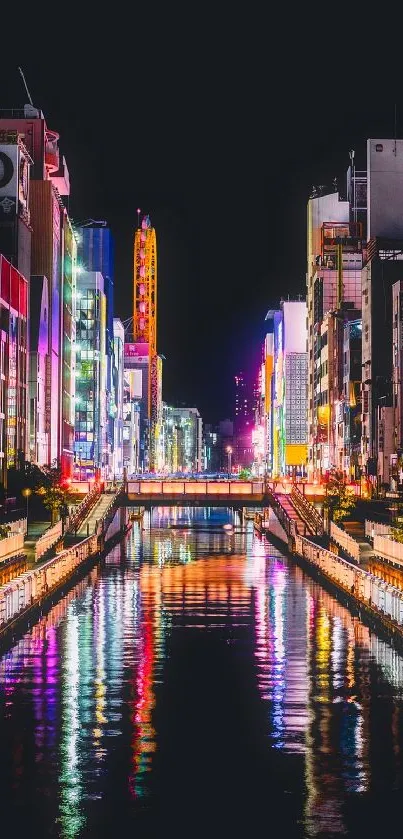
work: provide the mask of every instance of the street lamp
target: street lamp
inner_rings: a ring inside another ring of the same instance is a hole
[[[27,488],[22,489],[22,494],[26,499],[26,508],[27,528],[27,534],[28,532],[28,522],[29,502],[29,498],[32,493],[32,489],[31,489],[27,487]]]
[[[231,475],[231,459],[233,450],[231,446],[228,446],[227,445],[226,450],[228,457],[228,477],[232,476]]]

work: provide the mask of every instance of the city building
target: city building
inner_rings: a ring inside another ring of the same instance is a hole
[[[163,404],[163,415],[165,446],[165,468],[168,473],[180,473],[189,474],[201,472],[203,468],[202,451],[202,419],[197,408],[189,408],[175,407]]]
[[[399,409],[393,405],[393,396],[398,397],[397,378],[393,371],[394,357],[394,317],[393,306],[397,304],[398,286],[403,277],[403,140],[368,139],[367,144],[368,215],[368,242],[365,250],[362,277],[362,464],[373,487],[388,483],[388,470],[385,460],[385,451],[389,451],[389,431],[392,415]],[[395,456],[400,452],[398,433],[395,439],[396,447]],[[399,413],[394,415],[399,421]]]
[[[263,439],[267,474],[273,474],[273,391],[272,380],[275,362],[274,323],[275,320],[274,313],[271,309],[266,316],[267,331],[264,344],[264,364],[265,368],[264,377],[264,386]]]
[[[28,325],[27,321],[28,309],[28,280],[0,253],[0,483],[4,491],[7,489],[7,471],[12,468],[19,468],[26,457],[27,445],[27,421]]]
[[[106,438],[106,349],[105,345],[106,325],[106,299],[102,274],[98,272],[80,272],[77,279],[76,304],[77,308],[76,349],[75,439],[75,460],[74,477],[79,480],[104,479],[109,477],[108,452]]]
[[[104,283],[104,289],[106,304],[106,331],[105,336],[106,364],[106,441],[108,470],[111,475],[115,473],[116,459],[114,454],[115,432],[114,426],[115,422],[117,398],[114,388],[114,371],[116,364],[114,357],[114,243],[111,231],[105,220],[97,221],[91,219],[79,225],[77,229],[78,248],[77,261],[79,270],[102,273]]]
[[[112,465],[112,475],[114,479],[122,477],[124,466],[123,438],[124,424],[123,412],[124,390],[124,327],[122,321],[114,317],[113,322],[113,356],[112,385],[111,392],[114,401],[110,403],[110,415],[113,420],[113,429],[114,437],[113,442]]]
[[[344,322],[343,351],[343,399],[340,403],[339,411],[340,417],[338,428],[339,453],[337,467],[353,480],[359,480],[361,471],[360,465],[361,457],[361,417],[362,411],[361,388],[362,364],[362,322],[361,318]]]
[[[18,206],[18,221],[9,219],[12,211],[9,196],[3,194],[2,215],[0,230],[0,251],[5,255],[10,254],[10,260],[28,279],[30,275],[47,278],[49,308],[47,315],[49,342],[46,371],[44,423],[48,450],[46,459],[48,464],[59,462],[65,477],[71,476],[73,468],[75,363],[74,357],[76,243],[67,210],[67,202],[70,191],[69,175],[65,159],[60,153],[58,133],[48,129],[43,113],[31,105],[25,105],[24,108],[0,111],[0,137],[18,135],[18,142],[12,154],[14,170],[18,163],[19,180],[18,197],[14,196],[14,207]],[[5,189],[10,190],[15,178],[6,183]],[[11,171],[3,152],[3,165]],[[35,428],[29,432],[30,440],[35,435]],[[29,416],[36,422],[35,412]],[[33,346],[32,351],[37,354],[38,348]],[[30,178],[28,187],[28,168],[30,168]],[[17,145],[19,158],[15,157]]]
[[[203,461],[202,466],[204,471],[210,474],[217,474],[220,470],[219,432],[217,428],[211,424],[205,424],[203,430]]]
[[[266,470],[266,456],[267,452],[266,439],[267,420],[265,414],[265,395],[266,385],[265,362],[264,358],[259,367],[257,386],[254,391],[254,411],[255,417],[252,432],[253,470],[254,474],[261,476],[265,474]]]
[[[307,339],[308,363],[308,474],[311,479],[321,479],[329,470],[338,466],[338,429],[340,422],[340,403],[344,403],[343,356],[344,322],[361,317],[361,289],[362,245],[365,232],[363,220],[365,209],[365,177],[355,170],[353,159],[347,176],[349,200],[342,200],[338,191],[320,195],[316,189],[308,202],[307,226]],[[344,460],[345,469],[350,475],[350,465]]]
[[[31,234],[29,197],[30,185],[30,172],[32,159],[25,145],[25,135],[16,128],[9,128],[6,121],[2,119],[2,111],[0,111],[0,251],[11,264],[28,280],[31,272]]]
[[[229,419],[227,418],[218,422],[217,428],[218,436],[219,472],[228,473],[229,459],[228,454],[231,453],[231,466],[233,470],[237,468],[236,458],[237,452],[234,431],[234,423]]]
[[[46,277],[33,275],[30,279],[29,332],[29,344],[30,348],[29,359],[29,460],[40,466],[48,465],[49,441],[48,424],[46,420],[46,398],[47,374],[49,359],[49,329],[48,325],[49,303],[48,281]]]
[[[265,423],[262,419],[259,426],[260,434],[258,441],[259,450],[263,448],[262,462],[265,463],[265,470],[273,477],[285,476],[300,477],[305,476],[307,460],[307,388],[308,368],[306,347],[307,339],[307,310],[305,300],[289,301],[281,301],[280,310],[269,310],[266,316],[268,327],[268,337],[265,343],[266,360],[261,372],[261,388],[263,404],[269,409],[270,416]],[[270,441],[266,444],[265,429],[270,431]],[[268,377],[271,370],[270,383],[265,381],[266,369]],[[270,398],[265,396],[270,390]]]
[[[148,443],[149,439],[148,397],[149,379],[149,359],[147,343],[124,343],[125,414],[124,418],[126,451],[125,460],[129,458],[130,464],[136,463],[136,467],[131,468],[130,472],[147,472],[150,468]],[[130,455],[126,454],[129,446]]]
[[[140,442],[141,438],[140,429],[140,400],[135,396],[136,376],[133,375],[131,370],[125,367],[123,375],[123,404],[122,408],[123,416],[123,465],[129,476],[142,472],[140,458]]]

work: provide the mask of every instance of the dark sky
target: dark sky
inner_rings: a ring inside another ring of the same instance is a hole
[[[205,421],[215,421],[230,414],[233,375],[239,369],[251,369],[260,355],[266,309],[277,305],[280,297],[305,292],[305,206],[312,184],[330,184],[337,175],[343,192],[350,147],[363,154],[367,136],[394,136],[394,101],[397,105],[398,137],[403,129],[403,99],[392,91],[401,76],[396,52],[396,74],[388,66],[379,69],[385,57],[376,49],[376,67],[363,49],[352,61],[350,39],[333,28],[310,28],[305,12],[286,30],[289,7],[278,13],[284,17],[269,28],[253,5],[238,18],[221,16],[217,9],[201,17],[196,5],[179,14],[167,3],[163,18],[148,5],[132,7],[133,21],[111,10],[103,27],[101,15],[74,14],[72,24],[48,32],[33,23],[19,44],[12,39],[2,58],[0,107],[21,106],[26,99],[16,65],[22,64],[35,106],[42,108],[50,128],[59,131],[71,178],[70,213],[74,220],[107,219],[116,241],[115,313],[125,319],[132,313],[132,242],[138,207],[149,214],[158,234],[158,348],[165,356],[163,398],[198,406]],[[375,69],[373,82],[367,75]]]

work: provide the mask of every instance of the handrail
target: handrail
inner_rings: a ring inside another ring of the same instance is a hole
[[[324,535],[324,524],[321,516],[315,508],[300,491],[298,487],[294,485],[291,491],[290,496],[291,501],[306,523],[313,531],[315,535],[320,536]]]
[[[92,506],[101,495],[101,489],[97,486],[94,487],[78,506],[72,515],[70,516],[68,526],[68,532],[72,532],[77,529],[81,525]]]
[[[289,517],[287,513],[282,506],[274,493],[266,485],[266,496],[286,534],[290,537],[295,538],[297,530],[295,521]]]
[[[112,499],[107,507],[103,513],[101,521],[99,522],[95,532],[97,533],[106,531],[114,516],[116,511],[112,509],[115,507],[117,501],[124,490],[124,483],[118,485]],[[110,519],[108,520],[110,516],[113,510],[113,514]]]

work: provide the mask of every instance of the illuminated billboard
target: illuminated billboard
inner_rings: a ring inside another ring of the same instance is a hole
[[[139,363],[147,363],[149,355],[149,347],[148,343],[144,342],[138,342],[134,343],[124,343],[124,354],[125,358],[129,358]]]

